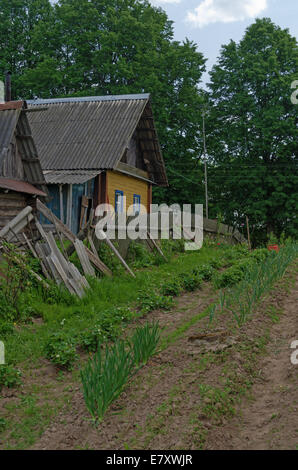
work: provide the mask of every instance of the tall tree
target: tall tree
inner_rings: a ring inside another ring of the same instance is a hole
[[[297,234],[298,228],[297,210],[298,206],[297,139],[298,135],[297,122],[297,107],[291,103],[291,83],[297,76],[298,56],[297,39],[291,36],[288,30],[283,30],[267,18],[257,20],[247,29],[244,38],[237,44],[233,41],[222,47],[221,53],[218,63],[211,72],[209,122],[209,145],[215,166],[212,170],[209,181],[212,192],[213,213],[221,212],[229,223],[243,224],[245,215],[249,217],[256,234],[265,228],[269,232],[274,231],[278,236],[283,230],[292,235]]]
[[[0,56],[0,73],[9,66],[14,71],[13,81],[15,96],[24,98],[43,97],[98,95],[151,92],[153,108],[164,155],[169,172],[170,189],[166,191],[158,189],[154,192],[157,199],[169,202],[198,202],[203,189],[200,183],[202,175],[198,160],[201,150],[201,143],[199,131],[200,117],[198,111],[201,100],[198,85],[205,67],[205,60],[195,44],[187,40],[181,43],[173,40],[173,26],[163,9],[152,7],[148,0],[60,0],[52,6],[47,0],[3,0],[0,5],[8,19],[4,26],[0,25],[0,50],[6,45],[5,57]],[[5,42],[8,34],[13,34],[14,41],[9,44]],[[8,65],[9,60],[13,61],[13,66]]]

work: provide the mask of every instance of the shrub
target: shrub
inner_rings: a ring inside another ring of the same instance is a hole
[[[253,251],[250,255],[250,257],[254,259],[259,263],[265,261],[269,254],[270,254],[269,250],[265,248],[260,248],[262,249],[257,249]]]
[[[216,275],[213,280],[214,286],[217,288],[222,288],[234,285],[235,284],[240,281],[243,277],[243,270],[238,266],[233,266],[222,273]]]
[[[133,318],[135,314],[131,310],[129,307],[116,307],[99,313],[97,317],[97,323],[103,331],[105,339],[110,339],[112,340],[117,338],[121,332],[123,323],[127,322]]]
[[[215,270],[214,267],[213,268],[211,264],[205,264],[201,266],[198,269],[194,270],[196,274],[200,276],[204,281],[209,281],[211,280]]]
[[[185,240],[183,239],[177,239],[179,240],[172,239],[166,240],[168,239],[162,239],[161,242],[161,247],[163,252],[166,257],[170,258],[173,254],[180,253],[184,253],[185,251]]]
[[[180,277],[182,286],[184,290],[189,292],[193,291],[197,289],[201,286],[202,282],[202,278],[194,273],[185,272],[187,273],[182,273],[178,276]]]
[[[98,253],[99,257],[105,264],[113,273],[119,273],[124,271],[123,267],[120,261],[113,251],[108,246],[103,240],[99,245]],[[113,243],[118,249],[118,245],[117,242],[113,241]]]
[[[167,296],[177,296],[182,292],[182,288],[181,283],[178,279],[174,279],[169,281],[168,281],[163,284],[160,291],[162,295]]]
[[[156,255],[147,248],[143,242],[131,241],[129,247],[126,260],[128,264],[130,264],[136,268],[140,268],[152,266],[155,264],[155,259]]]
[[[76,352],[75,344],[73,340],[69,338],[63,333],[53,333],[48,339],[44,349],[46,357],[52,362],[56,365],[70,370],[72,366],[77,357]]]
[[[170,310],[173,304],[173,297],[169,296],[159,295],[153,292],[151,293],[141,293],[140,297],[138,299],[138,306],[142,315],[158,309]]]
[[[98,325],[93,326],[95,327],[91,327],[87,329],[82,333],[81,333],[79,342],[82,347],[89,352],[94,352],[97,350],[98,344],[104,341],[106,337],[104,332],[100,326]]]
[[[3,364],[4,365],[0,365],[0,391],[2,387],[2,386],[9,387],[7,388],[12,388],[21,385],[22,381],[21,380],[21,372],[20,370],[13,367],[11,365]]]
[[[0,323],[0,341],[2,337],[3,338],[4,338],[10,335],[14,334],[15,330],[13,323],[7,322],[5,321]]]

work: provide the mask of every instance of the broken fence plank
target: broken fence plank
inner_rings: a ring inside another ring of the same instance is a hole
[[[37,200],[37,208],[39,212],[43,215],[50,221],[53,223],[56,222],[57,226],[63,235],[70,241],[74,244],[77,237],[70,231],[68,227],[61,222],[38,198]],[[102,261],[98,261],[98,258],[87,248],[85,248],[87,254],[89,259],[94,266],[103,273],[107,275],[112,276],[112,272]]]
[[[32,206],[28,206],[25,208],[14,218],[6,225],[1,229],[0,234],[0,238],[5,238],[8,242],[14,239],[16,234],[23,230],[25,226],[33,220],[32,210]]]
[[[25,233],[22,234],[26,242],[34,257],[39,260],[43,273],[47,279],[49,279],[51,278],[49,273],[44,263],[42,258],[38,255],[35,249],[28,238],[27,237]]]
[[[150,241],[154,247],[163,258],[166,259],[166,258],[163,252],[156,242],[155,241],[151,236],[150,232],[148,230],[147,232],[148,240],[150,240]]]
[[[118,258],[130,275],[135,278],[135,275],[129,267],[116,248],[113,244],[109,239],[105,233],[105,232],[101,230],[101,234],[102,238],[112,250]]]
[[[80,261],[84,272],[86,275],[95,276],[95,272],[89,260],[89,258],[86,251],[86,247],[85,246],[81,240],[76,239],[74,243],[75,248]]]

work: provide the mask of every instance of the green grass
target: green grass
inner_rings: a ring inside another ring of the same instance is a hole
[[[5,338],[6,360],[10,364],[34,365],[43,354],[43,349],[50,334],[60,332],[73,336],[84,330],[93,326],[97,323],[101,313],[118,307],[125,306],[135,309],[139,298],[149,292],[157,292],[165,282],[178,275],[210,262],[214,262],[220,265],[225,257],[225,252],[229,253],[230,249],[224,250],[217,250],[211,247],[203,247],[200,251],[181,254],[172,257],[170,261],[159,266],[154,266],[136,271],[136,278],[134,279],[125,274],[118,275],[111,278],[106,277],[97,279],[89,279],[92,288],[88,291],[83,299],[67,298],[67,302],[63,300],[59,303],[42,302],[40,294],[37,290],[34,296],[31,292],[29,300],[31,305],[30,311],[34,312],[34,316],[40,316],[43,320],[43,324],[22,324],[16,331]]]

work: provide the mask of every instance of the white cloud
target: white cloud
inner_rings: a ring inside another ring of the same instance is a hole
[[[227,23],[245,20],[246,19],[255,17],[266,9],[268,5],[268,0],[203,0],[194,10],[193,12],[188,12],[186,20],[194,26],[202,27],[212,23]]]
[[[172,4],[176,4],[181,3],[181,0],[150,0],[150,3],[153,4],[157,5]]]

